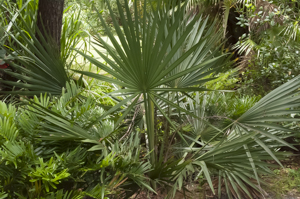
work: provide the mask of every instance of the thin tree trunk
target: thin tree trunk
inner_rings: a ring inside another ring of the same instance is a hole
[[[58,50],[60,50],[60,40],[61,36],[62,24],[64,5],[64,0],[39,0],[38,11],[38,17],[37,26],[38,28],[41,32],[44,37],[44,38],[51,39],[53,43],[57,46]],[[46,41],[49,42],[51,41]]]

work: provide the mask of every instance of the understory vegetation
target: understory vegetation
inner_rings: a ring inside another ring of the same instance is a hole
[[[183,1],[141,0],[65,0],[59,45],[55,45],[50,35],[37,27],[39,0],[0,0],[0,142],[0,199],[26,198],[35,199],[86,199],[165,198],[202,198],[282,198],[289,194],[300,195],[300,166],[296,160],[299,147],[300,89],[300,15],[298,1],[228,0],[187,0]],[[191,185],[202,191],[198,196],[190,189]]]

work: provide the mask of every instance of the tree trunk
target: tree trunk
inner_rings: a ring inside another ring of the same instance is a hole
[[[62,25],[62,21],[64,6],[64,0],[39,0],[38,11],[38,17],[37,26],[38,28],[41,32],[45,39],[46,38],[52,40],[53,44],[57,46],[58,50],[60,50],[60,42]],[[37,34],[37,38],[40,40],[38,36]],[[48,39],[47,42],[51,42]]]

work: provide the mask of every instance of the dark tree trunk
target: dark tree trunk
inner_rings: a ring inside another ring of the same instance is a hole
[[[60,41],[62,25],[62,21],[64,6],[64,0],[39,0],[38,11],[38,17],[37,26],[40,31],[45,38],[51,38],[52,42],[57,46],[58,50],[60,50]]]

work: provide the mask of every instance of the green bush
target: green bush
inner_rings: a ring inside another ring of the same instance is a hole
[[[117,141],[113,126],[113,122],[108,118],[100,123],[89,126],[103,114],[103,110],[97,106],[91,97],[82,97],[82,91],[72,82],[63,93],[61,97],[50,98],[45,95],[23,105],[19,105],[17,110],[12,104],[0,103],[0,125],[1,133],[0,158],[0,174],[1,190],[3,194],[7,194],[9,198],[21,197],[40,198],[51,197],[58,189],[63,189],[65,194],[68,195],[67,191],[73,191],[71,196],[83,196],[87,195],[96,198],[104,198],[112,194],[125,194],[136,191],[142,187],[152,190],[148,184],[148,179],[144,174],[149,171],[150,165],[142,160],[140,155],[141,147],[138,134],[133,134],[124,140],[121,144]],[[58,190],[57,194],[62,193]]]
[[[245,56],[242,65],[243,69],[242,76],[242,89],[249,94],[251,92],[257,95],[264,95],[284,83],[300,74],[300,47],[299,43],[300,39],[300,27],[298,22],[300,18],[299,8],[295,2],[281,1],[264,1],[255,3],[248,1],[243,8],[239,9],[240,15],[237,25],[248,28],[249,33],[243,35],[235,46],[239,53]]]

